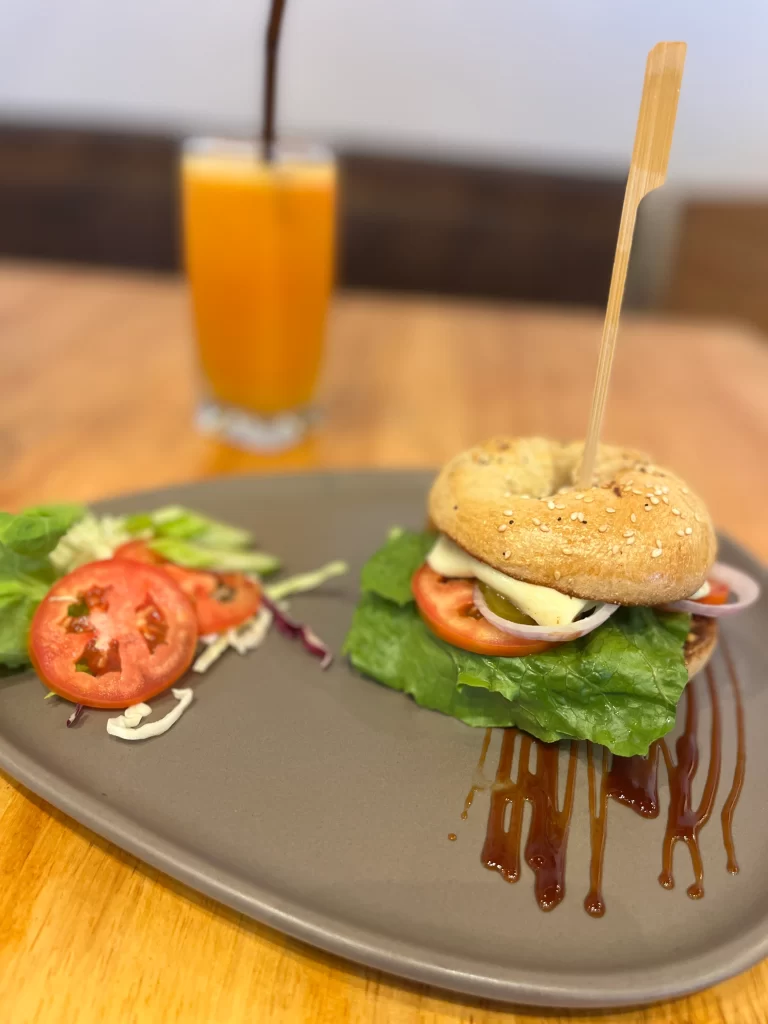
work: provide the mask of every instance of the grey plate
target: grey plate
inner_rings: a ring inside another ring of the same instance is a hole
[[[768,832],[765,828],[768,766],[768,661],[764,651],[767,603],[759,605],[725,627],[745,692],[748,755],[746,783],[734,824],[741,875],[727,875],[718,816],[734,770],[733,705],[720,658],[714,664],[724,707],[724,761],[716,812],[702,833],[706,897],[695,903],[684,893],[692,875],[687,851],[679,844],[675,859],[677,888],[667,892],[657,884],[664,816],[645,822],[617,804],[611,807],[605,867],[606,917],[594,921],[581,909],[588,878],[589,836],[585,771],[581,763],[568,853],[567,896],[554,913],[542,914],[534,900],[530,871],[514,886],[479,864],[490,797],[479,793],[466,821],[459,818],[484,733],[417,707],[408,698],[356,676],[340,658],[326,674],[292,642],[273,634],[262,649],[242,659],[231,653],[206,676],[194,679],[195,703],[178,724],[163,738],[131,744],[108,737],[105,712],[89,712],[77,729],[65,729],[66,704],[44,701],[40,683],[29,674],[0,685],[0,763],[17,779],[79,821],[172,876],[265,923],[345,957],[404,976],[478,996],[537,1005],[597,1007],[650,1001],[689,992],[740,971],[768,953]],[[423,524],[427,474],[362,474],[223,479],[104,503],[104,511],[132,511],[176,501],[253,529],[263,546],[282,555],[292,572],[344,556],[353,566],[350,578],[294,601],[293,609],[339,650],[354,606],[358,569],[393,523],[416,527]],[[726,540],[722,556],[765,580],[761,567]],[[497,734],[487,764],[494,769]]]

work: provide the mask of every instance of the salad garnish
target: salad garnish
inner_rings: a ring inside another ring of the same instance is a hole
[[[320,668],[324,670],[328,668],[332,662],[332,653],[325,643],[315,634],[309,626],[296,622],[275,602],[265,595],[264,602],[273,615],[277,629],[283,634],[300,640],[307,651],[321,660]]]
[[[135,741],[162,735],[172,727],[192,702],[194,694],[192,688],[174,688],[170,691],[178,703],[161,719],[141,725],[141,720],[152,713],[152,708],[144,702],[131,706],[121,715],[107,720],[107,732],[111,735],[124,740]]]
[[[266,585],[262,580],[281,564],[274,555],[254,549],[252,533],[177,505],[126,516],[100,516],[79,505],[37,506],[18,515],[0,512],[0,671],[26,668],[31,660],[48,691],[46,699],[59,695],[75,704],[66,726],[75,725],[87,707],[126,708],[122,715],[107,720],[110,735],[134,741],[162,734],[176,722],[192,700],[191,689],[171,689],[179,704],[159,721],[140,723],[152,711],[146,700],[176,684],[190,664],[195,673],[205,672],[230,648],[242,656],[263,644],[274,621],[279,631],[297,639],[327,668],[332,654],[311,628],[288,616],[285,598],[314,589],[348,570],[340,561]]]
[[[67,719],[66,722],[67,728],[74,726],[78,721],[84,712],[86,706],[82,704],[76,704],[73,711]],[[56,695],[54,694],[50,694],[47,696]]]

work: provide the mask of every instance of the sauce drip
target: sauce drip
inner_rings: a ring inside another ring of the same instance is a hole
[[[602,893],[602,880],[607,820],[607,800],[610,792],[608,766],[609,753],[606,748],[602,748],[602,766],[599,797],[598,799],[592,743],[587,743],[587,764],[589,799],[591,856],[590,863],[590,889],[584,901],[585,910],[591,917],[602,917],[605,912],[605,904]]]
[[[704,868],[699,841],[700,833],[713,814],[720,779],[722,755],[722,727],[720,703],[712,667],[704,670],[711,709],[707,769],[699,805],[693,806],[693,787],[700,767],[699,716],[701,694],[693,683],[686,687],[684,728],[674,744],[674,759],[666,739],[652,743],[648,757],[613,757],[602,747],[598,764],[597,748],[588,741],[586,749],[590,823],[590,885],[583,904],[590,917],[603,917],[606,907],[602,892],[603,867],[607,838],[609,798],[624,805],[643,818],[653,819],[660,815],[658,776],[662,759],[669,781],[669,803],[661,854],[662,865],[658,880],[665,889],[674,889],[673,854],[678,841],[684,843],[691,857],[694,879],[686,891],[691,900],[704,897]],[[525,803],[533,808],[524,850],[525,861],[535,874],[535,896],[542,910],[553,910],[565,897],[565,870],[567,843],[575,792],[578,744],[571,742],[562,808],[558,801],[559,744],[545,744],[513,728],[504,730],[494,782],[483,774],[493,730],[487,729],[461,817],[465,820],[477,792],[491,789],[490,809],[481,860],[486,868],[498,871],[507,882],[517,882],[521,873],[521,848]],[[739,681],[727,642],[720,638],[735,709],[737,748],[733,780],[720,815],[729,873],[739,873],[733,837],[733,816],[744,785],[746,762],[745,718]],[[513,779],[514,754],[519,747],[519,759]]]
[[[737,755],[732,784],[721,813],[721,820],[724,844],[727,856],[727,870],[734,875],[740,871],[736,858],[733,834],[733,816],[744,782],[746,761],[744,712],[739,683],[728,644],[722,636],[721,642],[729,680],[734,697],[737,735]]]
[[[485,763],[493,731],[491,728],[486,728],[480,755],[474,772],[472,785],[465,799],[464,805],[461,815],[462,821],[467,819],[469,810],[472,805],[475,796],[478,791],[484,791],[489,788],[490,782],[486,778],[484,774]]]
[[[686,688],[686,717],[684,731],[675,744],[677,763],[673,763],[666,742],[662,741],[662,750],[669,777],[670,797],[667,824],[662,849],[662,869],[658,880],[665,889],[674,888],[672,865],[674,845],[682,840],[688,848],[691,858],[695,881],[686,891],[690,898],[699,899],[704,895],[703,882],[703,864],[699,843],[699,832],[711,817],[719,781],[721,762],[721,727],[718,698],[711,668],[706,669],[707,684],[712,704],[711,744],[709,765],[703,793],[697,809],[692,807],[692,789],[699,765],[699,749],[697,736],[698,714],[698,696],[693,685]]]
[[[542,910],[553,910],[565,897],[565,864],[568,835],[574,800],[578,744],[571,743],[562,809],[558,804],[559,745],[536,742],[535,769],[530,769],[530,756],[533,739],[511,728],[504,732],[496,777],[491,794],[491,802],[486,838],[481,857],[483,864],[491,870],[498,870],[505,880],[516,883],[520,876],[520,850],[525,802],[532,804],[532,816],[524,853],[526,862],[535,873],[535,896]],[[519,759],[516,780],[512,780],[512,768],[516,743],[520,737]]]
[[[639,815],[646,818],[656,818],[659,813],[658,778],[658,768],[660,740],[652,744],[647,757],[638,756],[626,757],[614,756],[607,779],[607,794],[617,801],[629,807]]]

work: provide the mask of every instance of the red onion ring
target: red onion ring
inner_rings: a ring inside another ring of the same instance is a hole
[[[486,620],[504,632],[521,638],[558,642],[563,642],[581,637],[589,633],[607,620],[620,607],[615,604],[603,603],[584,618],[571,623],[554,626],[528,625],[512,622],[492,612],[486,602],[479,585],[474,586],[473,599],[478,610]]]
[[[735,602],[718,605],[712,605],[693,600],[682,600],[663,605],[664,610],[680,611],[710,618],[727,617],[738,613],[753,604],[760,597],[760,585],[747,574],[731,566],[716,562],[709,574],[714,581],[724,583],[736,598]]]

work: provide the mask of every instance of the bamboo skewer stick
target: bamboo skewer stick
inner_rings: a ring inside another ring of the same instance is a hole
[[[631,162],[622,211],[601,343],[591,410],[578,486],[585,488],[592,484],[599,439],[603,421],[637,213],[640,202],[648,193],[662,185],[666,177],[687,47],[684,42],[659,42],[650,52],[647,59],[643,89]]]

